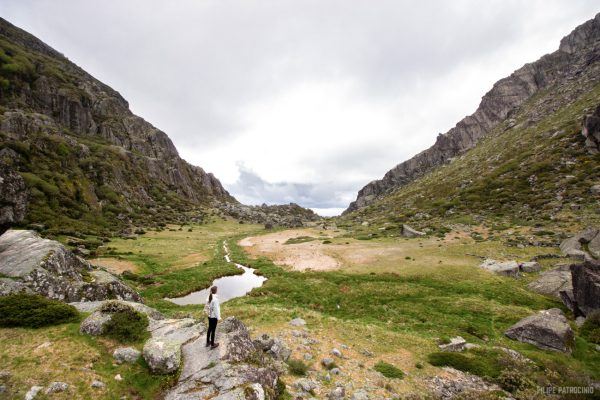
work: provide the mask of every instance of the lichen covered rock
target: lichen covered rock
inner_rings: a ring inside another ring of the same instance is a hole
[[[13,285],[3,281],[1,292],[30,291],[40,294],[46,297],[67,302],[86,301],[113,299],[131,300],[141,302],[139,294],[108,272],[96,269],[83,259],[77,256],[57,241],[41,238],[36,232],[27,230],[9,230],[0,236],[0,274],[13,280]]]

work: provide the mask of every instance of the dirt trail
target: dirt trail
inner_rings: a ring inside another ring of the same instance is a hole
[[[119,274],[125,271],[133,272],[137,272],[139,268],[136,264],[130,261],[117,259],[118,258],[96,258],[97,259],[88,260],[94,265],[106,268],[110,272],[115,274]]]
[[[245,247],[247,252],[254,256],[266,255],[273,260],[276,264],[288,266],[295,270],[304,271],[309,269],[319,271],[323,271],[336,269],[341,266],[340,262],[323,251],[320,239],[308,242],[293,244],[283,244],[289,239],[303,236],[318,237],[318,233],[309,229],[297,229],[295,230],[290,230],[252,237],[245,238],[238,242],[239,245]]]

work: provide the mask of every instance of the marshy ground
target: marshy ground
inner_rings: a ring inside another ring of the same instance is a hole
[[[478,227],[453,231],[442,237],[405,238],[389,237],[360,240],[347,231],[313,228],[267,231],[260,226],[216,219],[205,225],[171,226],[161,231],[149,231],[135,240],[114,238],[100,252],[99,257],[112,272],[129,271],[122,277],[142,294],[146,303],[169,315],[204,318],[201,305],[178,306],[164,300],[206,287],[216,277],[239,273],[237,268],[223,259],[222,242],[227,240],[232,260],[254,268],[269,280],[248,295],[225,303],[222,308],[223,316],[238,316],[252,329],[252,335],[266,333],[283,338],[292,351],[292,357],[308,365],[311,378],[317,380],[328,372],[319,363],[334,348],[340,349],[345,357],[335,360],[342,373],[322,382],[317,394],[320,398],[339,382],[351,382],[355,388],[371,387],[371,393],[382,397],[423,390],[429,377],[448,373],[429,363],[430,354],[438,351],[437,342],[459,335],[484,349],[474,355],[498,370],[500,361],[493,347],[502,346],[516,350],[534,361],[539,368],[533,378],[557,373],[573,382],[588,376],[600,377],[600,355],[589,342],[577,337],[573,355],[542,351],[530,345],[509,340],[502,332],[519,319],[542,309],[562,307],[558,300],[531,292],[526,286],[537,274],[528,274],[518,280],[494,275],[477,267],[483,257],[526,261],[539,254],[558,254],[554,247],[510,246],[498,238],[487,239],[485,229]],[[118,343],[104,338],[92,338],[79,334],[77,322],[54,327],[37,329],[0,329],[0,342],[11,344],[0,348],[0,363],[13,373],[12,382],[24,392],[42,376],[48,381],[61,380],[69,382],[78,392],[54,398],[100,398],[88,386],[94,378],[109,384],[104,397],[152,398],[171,382],[169,378],[153,379],[142,360],[133,366],[114,365],[111,355]],[[404,379],[387,378],[373,369],[382,360],[404,371]],[[291,327],[288,322],[297,316],[307,321],[306,327]],[[565,259],[545,259],[542,263],[544,270]],[[298,377],[290,374],[282,379],[291,386]],[[114,380],[118,373],[124,380]]]

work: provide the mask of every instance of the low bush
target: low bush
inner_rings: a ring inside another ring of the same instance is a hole
[[[144,315],[132,309],[122,309],[112,314],[110,322],[107,322],[105,326],[104,335],[123,343],[139,342],[145,339],[148,335],[146,329],[148,325],[148,318]]]
[[[79,318],[79,313],[75,307],[59,301],[46,298],[39,295],[21,294],[17,294],[0,297],[0,326],[5,327],[26,327],[35,328],[59,324],[74,321]]]
[[[472,352],[466,353],[442,352],[436,352],[432,353],[428,356],[428,360],[431,365],[440,367],[447,366],[466,372],[483,377],[497,378],[500,375],[502,368],[500,361],[500,356],[496,351],[474,350]]]
[[[600,311],[594,311],[587,317],[585,321],[580,330],[580,335],[589,342],[597,344],[600,344]]]
[[[533,381],[530,379],[521,371],[513,369],[506,369],[501,372],[499,376],[496,381],[503,389],[513,393],[535,387]]]
[[[308,370],[308,365],[306,365],[303,361],[296,359],[289,359],[287,362],[289,370],[290,373],[297,376],[305,376]]]
[[[379,362],[375,364],[374,369],[375,371],[379,372],[388,378],[403,379],[404,375],[403,371],[391,364],[387,363],[383,361],[379,361]]]

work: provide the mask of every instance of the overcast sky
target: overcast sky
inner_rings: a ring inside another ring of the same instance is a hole
[[[482,96],[497,81],[522,65],[558,48],[559,39],[600,11],[598,0],[398,1],[372,0],[210,0],[164,1],[0,0],[0,16],[37,36],[102,81],[119,91],[129,102],[132,110],[171,136],[183,159],[214,173],[237,199],[247,204],[296,202],[324,214],[338,213],[356,197],[356,192],[369,181],[379,178],[390,168],[433,144],[438,133],[447,131],[466,115],[474,112]]]

